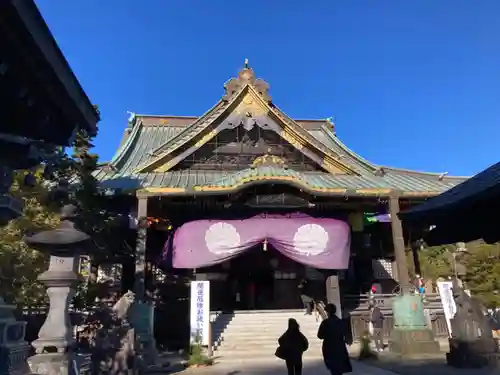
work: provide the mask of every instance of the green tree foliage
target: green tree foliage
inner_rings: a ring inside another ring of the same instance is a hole
[[[500,306],[500,243],[489,245],[479,241],[467,245],[469,252],[464,257],[462,262],[466,268],[465,280],[468,287],[476,298],[482,302],[485,306],[492,307]]]
[[[48,190],[43,184],[42,170],[37,170],[35,174],[35,186],[29,187],[24,184],[25,172],[18,172],[11,190],[11,194],[24,202],[23,216],[11,221],[0,229],[0,294],[6,301],[21,306],[31,306],[45,300],[46,294],[43,287],[37,280],[37,276],[47,269],[47,259],[46,255],[28,247],[22,240],[24,235],[55,228],[59,222],[59,216],[57,211],[45,205]]]
[[[500,243],[489,245],[481,241],[476,241],[466,244],[467,253],[456,253],[458,275],[465,281],[467,286],[478,300],[487,306],[500,306]],[[440,246],[426,247],[418,252],[418,261],[420,265],[421,276],[425,279],[435,280],[441,277],[455,276],[455,266],[452,255],[456,250],[455,245],[444,245]],[[408,251],[408,263],[410,266],[410,272],[413,277],[416,273],[414,263],[411,251]],[[461,274],[464,269],[466,274]]]
[[[450,251],[453,251],[453,246],[443,245],[444,246],[425,247],[417,252],[419,267],[420,265],[420,275],[425,279],[431,279],[435,280],[439,277],[453,276],[453,264]],[[411,276],[413,277],[418,273],[415,268],[415,264],[412,251],[408,251],[407,254],[409,267]]]
[[[78,205],[79,209],[78,225],[81,230],[91,235],[97,250],[93,255],[94,259],[100,261],[104,261],[124,251],[124,243],[118,239],[123,238],[124,221],[124,217],[118,212],[111,207],[109,203],[110,199],[103,194],[94,175],[98,165],[98,156],[90,151],[93,149],[92,138],[84,130],[77,133],[75,140],[71,166],[73,178],[76,179],[74,186],[71,190],[71,198]]]

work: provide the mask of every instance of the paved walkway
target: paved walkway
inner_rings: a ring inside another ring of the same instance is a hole
[[[261,362],[253,365],[250,361],[240,362],[233,361],[217,364],[210,367],[182,371],[183,374],[217,375],[286,375],[287,371],[283,361],[276,360]],[[353,370],[352,375],[396,375],[395,373],[369,366],[365,364],[353,360]],[[329,375],[322,361],[309,360],[304,363],[303,375]]]

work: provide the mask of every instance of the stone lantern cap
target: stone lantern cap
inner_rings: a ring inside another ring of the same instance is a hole
[[[24,240],[27,244],[36,248],[39,250],[62,254],[67,253],[72,253],[76,250],[82,250],[90,241],[91,237],[85,233],[77,229],[74,223],[71,219],[75,217],[77,208],[73,205],[66,205],[61,210],[61,221],[56,229],[44,231],[30,236],[25,236]]]

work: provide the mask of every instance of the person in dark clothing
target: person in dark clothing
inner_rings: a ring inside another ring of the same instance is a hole
[[[384,349],[383,334],[383,325],[385,317],[378,306],[373,303],[370,307],[370,315],[369,320],[372,324],[373,328],[373,340],[375,344],[376,350],[381,353]]]
[[[282,336],[278,340],[279,346],[286,364],[288,375],[301,375],[303,366],[302,359],[303,354],[308,348],[309,344],[307,338],[301,333],[299,325],[295,319],[288,319],[288,328]]]
[[[306,311],[306,315],[311,315],[312,313],[313,298],[312,298],[308,281],[304,278],[300,283],[298,287],[300,293],[300,297],[303,305]]]
[[[346,346],[345,327],[343,321],[336,316],[336,306],[332,304],[328,304],[325,309],[329,317],[323,321],[320,325],[317,336],[319,339],[323,340],[322,351],[325,365],[332,375],[340,375],[346,373],[352,372],[352,367]]]

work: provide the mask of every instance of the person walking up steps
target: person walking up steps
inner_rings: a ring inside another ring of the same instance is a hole
[[[303,279],[298,286],[298,289],[300,294],[300,298],[305,309],[305,314],[308,315],[312,315],[313,299],[311,295],[310,286],[307,280],[308,279]]]
[[[344,324],[336,315],[336,306],[332,304],[328,304],[325,309],[329,317],[323,321],[320,325],[317,336],[319,339],[323,340],[322,351],[325,365],[332,375],[340,375],[346,373],[352,372],[352,367],[346,346],[345,329]]]
[[[376,350],[376,351],[381,352],[384,350],[383,334],[384,316],[380,309],[375,303],[370,306],[370,321],[373,327],[373,338]]]
[[[307,338],[301,333],[299,325],[295,319],[288,319],[288,328],[278,340],[279,347],[276,351],[276,355],[277,357],[285,360],[286,366],[288,371],[288,375],[301,375],[303,366],[302,360],[303,354],[308,348],[309,344]]]

